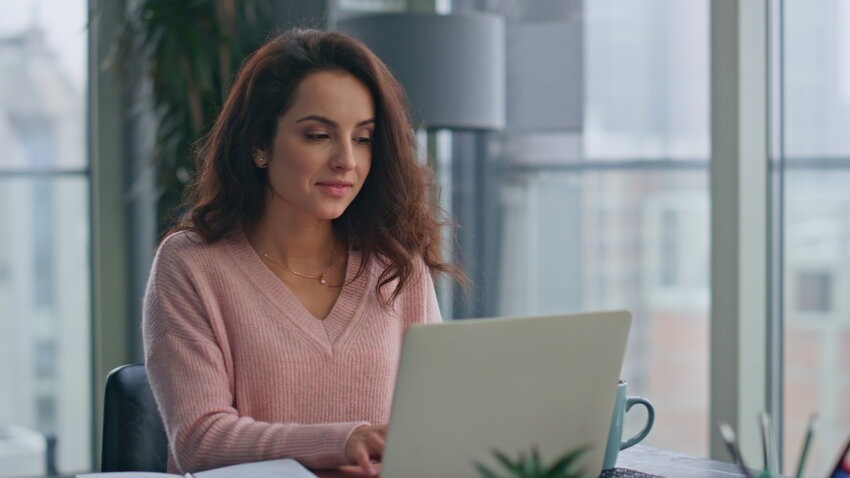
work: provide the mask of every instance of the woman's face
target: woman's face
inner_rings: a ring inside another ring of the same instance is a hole
[[[276,214],[283,213],[328,220],[338,218],[352,202],[360,190],[370,170],[372,155],[372,139],[375,127],[375,117],[373,99],[367,87],[351,74],[341,71],[320,71],[306,76],[297,87],[291,107],[279,117],[271,151],[261,151],[268,160],[268,176],[271,189],[267,197],[269,210]]]

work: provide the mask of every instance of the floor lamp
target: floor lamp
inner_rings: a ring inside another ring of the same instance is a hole
[[[404,87],[409,99],[414,122],[420,138],[420,154],[432,161],[442,192],[439,205],[451,214],[451,159],[441,155],[441,138],[448,136],[442,132],[464,130],[502,130],[506,124],[505,22],[503,17],[487,13],[438,14],[426,13],[386,13],[345,18],[338,22],[337,29],[358,38],[371,48],[389,67]],[[451,317],[452,298],[450,284],[438,282],[437,287],[444,318]],[[446,257],[452,258],[452,251],[446,249]]]

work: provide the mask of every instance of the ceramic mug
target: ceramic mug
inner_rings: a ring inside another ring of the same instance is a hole
[[[640,397],[631,397],[627,396],[627,384],[625,380],[620,380],[618,385],[615,405],[612,420],[609,431],[606,450],[603,465],[603,469],[615,468],[618,452],[637,444],[647,436],[653,426],[655,413],[653,405],[647,399]],[[624,418],[627,412],[636,404],[643,405],[647,411],[647,420],[645,425],[639,432],[629,439],[624,441],[622,439]]]

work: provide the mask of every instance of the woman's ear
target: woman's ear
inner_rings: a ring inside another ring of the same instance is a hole
[[[257,149],[253,155],[253,160],[256,167],[262,168],[266,168],[268,165],[268,158],[265,151],[261,149]]]

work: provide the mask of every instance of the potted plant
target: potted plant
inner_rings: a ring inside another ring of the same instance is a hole
[[[224,100],[235,72],[248,53],[257,48],[269,33],[277,29],[274,0],[196,0],[184,1],[162,0],[139,0],[129,2],[119,38],[105,66],[115,66],[129,84],[140,80],[149,82],[155,120],[154,156],[150,164],[156,177],[156,206],[160,232],[165,230],[173,219],[180,215],[184,189],[194,172],[194,149],[198,140],[207,133]]]
[[[509,458],[505,453],[495,449],[492,453],[502,468],[498,472],[480,463],[474,463],[481,478],[582,478],[586,476],[586,471],[580,468],[578,463],[587,448],[581,448],[569,451],[562,455],[549,465],[544,465],[537,446],[533,446],[530,455],[521,452],[516,459]]]

